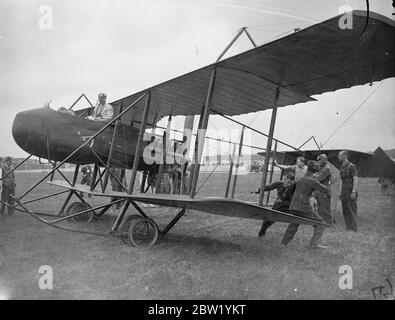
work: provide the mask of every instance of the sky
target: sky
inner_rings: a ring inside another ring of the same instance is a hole
[[[0,155],[25,156],[25,152],[18,147],[12,138],[11,129],[14,117],[20,111],[42,106],[50,99],[52,108],[69,107],[81,93],[85,93],[94,103],[99,92],[106,92],[110,102],[214,62],[219,55],[241,27],[247,27],[257,44],[261,45],[291,32],[296,28],[304,28],[337,15],[342,6],[365,10],[365,0],[297,0],[266,1],[246,0],[242,1],[212,0],[189,1],[185,0],[162,0],[126,1],[120,0],[46,1],[0,0],[0,132],[2,141]],[[324,143],[357,107],[361,107],[347,122],[323,147],[330,148],[342,148],[373,152],[378,145],[386,149],[395,148],[395,79],[391,78],[378,83],[346,89],[314,96],[318,101],[279,108],[275,132],[275,137],[297,147],[313,135],[319,143]],[[263,132],[268,132],[271,110],[233,117]],[[376,0],[370,2],[370,9],[393,19],[392,0]],[[225,56],[226,57],[251,49],[251,42],[243,35]],[[213,115],[208,128],[215,129],[238,129],[239,126]],[[266,138],[246,131],[248,143],[265,148]],[[42,28],[43,6],[52,10],[52,28]],[[182,128],[183,119],[177,117],[172,126]],[[305,147],[309,149],[315,149],[311,140]],[[83,102],[77,107],[86,107]]]

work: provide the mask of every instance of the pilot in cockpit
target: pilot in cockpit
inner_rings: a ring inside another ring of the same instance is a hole
[[[98,96],[98,101],[91,116],[86,117],[86,119],[89,119],[99,121],[110,121],[113,117],[113,112],[114,114],[113,108],[112,106],[106,103],[106,97],[107,97],[105,93],[100,93]]]

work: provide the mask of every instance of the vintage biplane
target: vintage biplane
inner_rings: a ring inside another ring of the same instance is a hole
[[[15,208],[29,214],[47,224],[62,229],[104,235],[118,236],[136,246],[153,245],[159,234],[164,235],[175,225],[188,209],[219,215],[260,220],[264,219],[289,223],[317,225],[323,222],[272,210],[263,205],[264,189],[267,179],[270,153],[266,153],[261,183],[261,192],[256,203],[233,199],[237,175],[233,174],[232,196],[228,196],[233,167],[231,164],[224,197],[200,197],[196,194],[203,148],[210,114],[226,117],[272,109],[271,121],[268,129],[266,150],[272,150],[272,141],[289,146],[273,137],[278,108],[315,100],[312,96],[339,89],[368,84],[395,76],[395,23],[388,18],[372,12],[352,11],[352,29],[342,29],[339,22],[343,15],[337,16],[269,43],[257,46],[246,28],[242,28],[221,54],[215,63],[146,89],[111,103],[115,115],[108,124],[83,118],[92,112],[93,107],[76,111],[74,115],[63,113],[44,107],[18,113],[15,118],[12,131],[16,143],[29,154],[47,159],[53,163],[53,169],[22,194],[15,198]],[[144,149],[153,141],[159,139],[166,150],[166,139],[152,133],[146,140],[147,129],[154,127],[160,118],[167,115],[176,116],[200,115],[197,136],[194,146],[193,162],[189,164],[190,179],[188,192],[179,194],[146,193],[133,190],[137,172],[149,170],[156,165],[158,178],[163,171],[166,163],[146,164],[143,159]],[[47,198],[51,195],[28,201],[21,201],[37,186],[48,179],[51,185],[61,187],[67,195],[56,218],[43,218],[42,213],[28,209],[26,204]],[[108,232],[95,232],[63,226],[64,221],[84,222],[101,218],[114,203],[123,202],[122,208]],[[179,208],[179,212],[162,230],[147,213],[141,203]],[[129,185],[120,192],[106,190],[109,177],[116,178],[111,171],[115,167],[132,169]],[[249,37],[255,48],[229,58],[222,59],[224,55],[243,32]],[[77,184],[77,178],[80,165],[95,164],[91,186]],[[104,205],[93,207],[81,196],[81,192],[112,199]],[[66,163],[76,164],[72,181],[67,180],[59,168]],[[131,214],[127,211],[131,204],[140,215]],[[64,180],[53,180],[55,173],[63,176]],[[71,197],[75,197],[79,200],[70,204]],[[243,125],[243,130],[250,127]]]

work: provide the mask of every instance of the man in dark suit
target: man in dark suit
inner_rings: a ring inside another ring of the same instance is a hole
[[[284,181],[277,181],[265,187],[264,191],[267,191],[277,189],[277,198],[272,207],[273,210],[275,210],[287,213],[289,212],[289,208],[295,189],[295,181],[294,183],[295,177],[293,173],[289,173],[285,176]],[[259,238],[260,237],[264,236],[267,230],[270,226],[274,224],[274,221],[264,220],[261,228],[258,234]],[[260,194],[260,189],[259,189],[253,193]]]
[[[11,157],[6,157],[5,162],[1,169],[2,169],[2,190],[1,197],[2,205],[0,210],[0,214],[4,214],[5,208],[5,203],[12,207],[8,207],[8,213],[9,215],[13,214],[13,210],[14,200],[11,196],[15,196],[15,178],[14,173],[12,170],[11,164],[12,162]]]

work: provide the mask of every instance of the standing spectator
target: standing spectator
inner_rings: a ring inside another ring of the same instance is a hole
[[[4,214],[5,208],[5,203],[10,206],[8,208],[8,213],[9,215],[13,214],[13,210],[14,200],[11,196],[15,196],[15,181],[14,172],[10,172],[12,169],[11,164],[12,162],[11,157],[7,156],[5,160],[5,164],[2,167],[2,187],[3,185],[1,196],[2,205],[0,210],[0,214]]]
[[[88,165],[83,167],[82,167],[81,171],[82,175],[81,184],[84,185],[86,185],[85,184],[89,186],[91,185],[92,177],[92,171],[90,166]],[[83,192],[80,192],[81,197],[85,196]],[[93,195],[89,194],[88,193],[88,197],[90,197]]]
[[[318,212],[319,216],[328,224],[332,224],[331,205],[331,194],[327,192],[316,191],[316,195]],[[331,170],[329,165],[327,156],[325,154],[321,154],[318,158],[319,167],[319,171],[315,177],[322,184],[330,189],[330,186],[332,177]]]
[[[345,220],[345,225],[347,230],[351,230],[357,232],[358,228],[357,217],[357,200],[358,194],[357,190],[358,184],[358,175],[357,170],[355,165],[348,160],[348,151],[339,151],[338,158],[341,163],[340,171],[341,179],[341,192],[340,199],[341,199],[343,215]]]
[[[181,184],[181,180],[182,168],[180,164],[176,163],[172,164],[169,164],[167,169],[170,187],[170,194],[178,194],[180,190]]]
[[[283,165],[279,165],[274,159],[274,165],[278,167],[283,170],[292,170],[295,176],[295,182],[296,182],[302,177],[306,175],[307,170],[307,166],[305,165],[305,161],[304,157],[300,157],[302,156],[296,158],[296,164],[291,166]]]
[[[390,190],[392,183],[392,182],[390,178],[385,178],[383,177],[378,179],[380,180],[378,181],[381,185],[381,194],[384,195],[388,195],[390,194]]]
[[[0,156],[0,177],[4,176],[2,174],[2,172],[3,160]],[[2,187],[2,180],[0,183],[0,193],[1,195]]]

